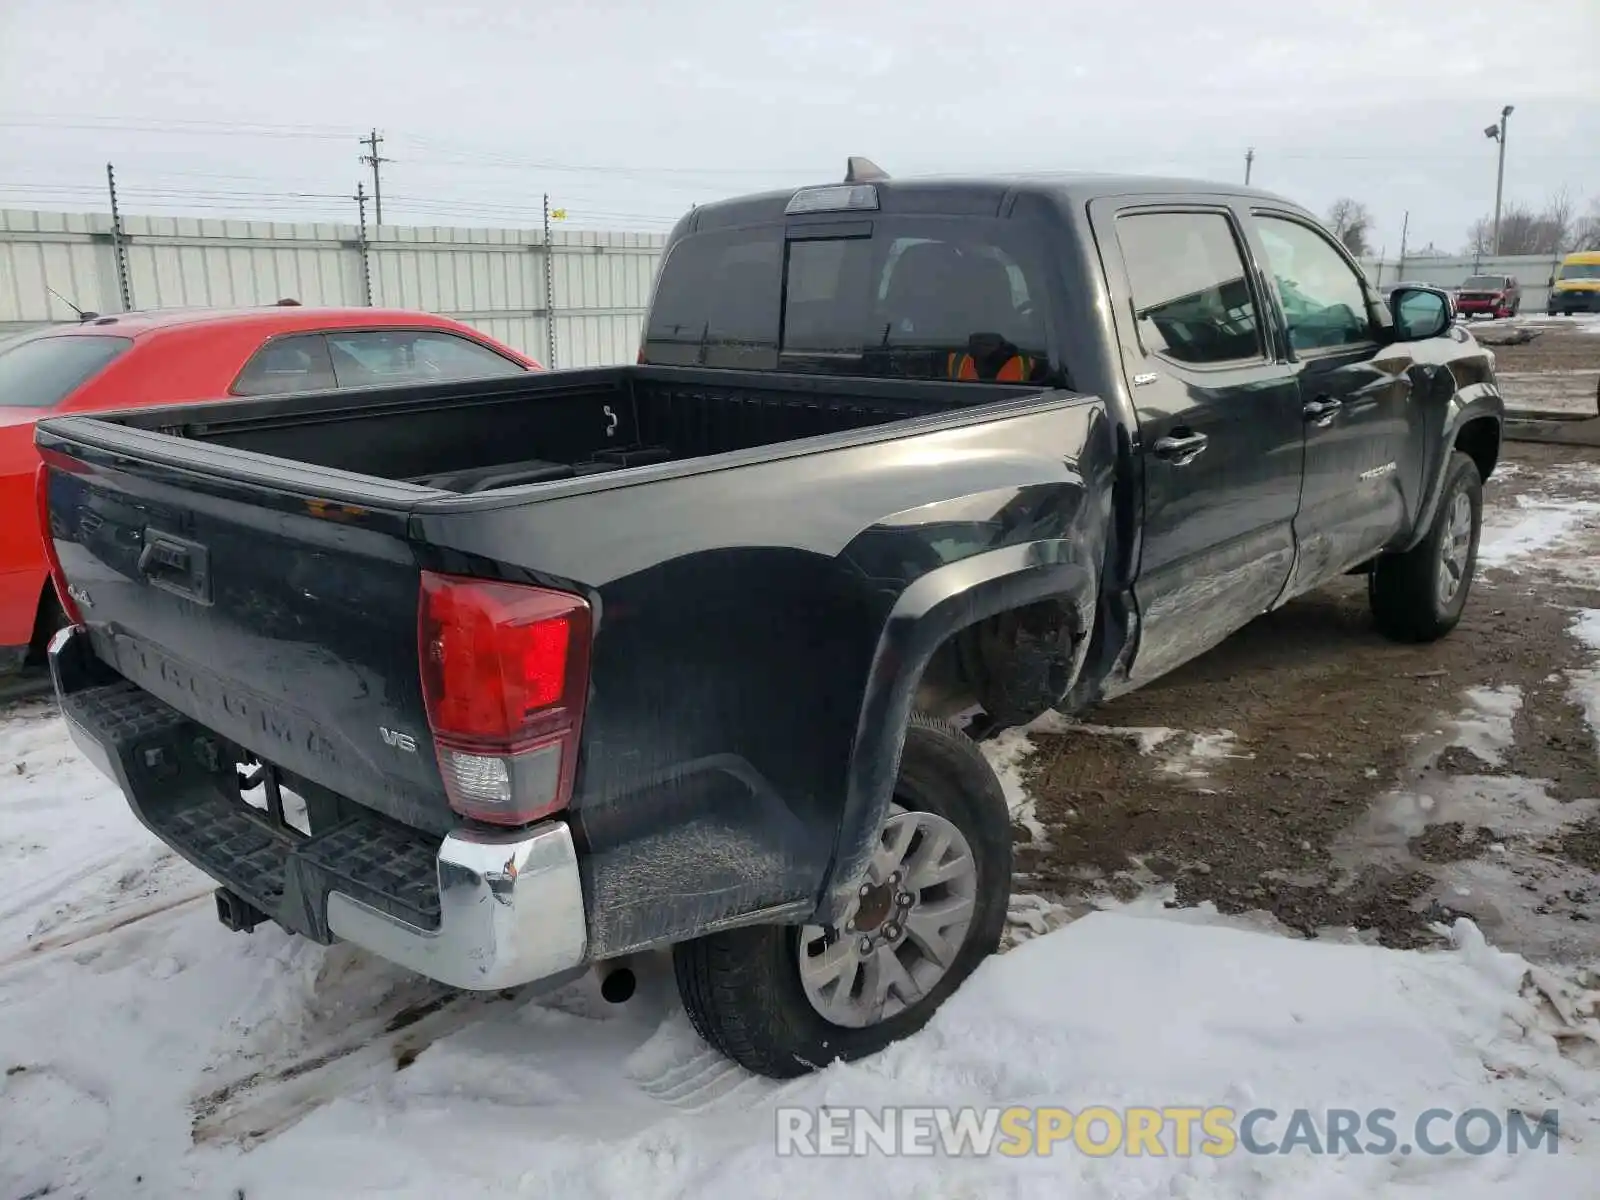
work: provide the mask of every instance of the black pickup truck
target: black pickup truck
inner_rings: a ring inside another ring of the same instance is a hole
[[[1377,628],[1398,639],[1437,639],[1458,622],[1474,569],[1483,488],[1499,453],[1503,409],[1489,357],[1453,320],[1448,295],[1421,287],[1378,296],[1349,255],[1300,207],[1259,190],[1122,177],[895,181],[856,161],[845,182],[697,207],[671,233],[634,365],[43,420],[39,498],[69,626],[51,645],[55,687],[72,732],[153,833],[218,881],[219,915],[237,929],[268,920],[324,943],[341,938],[461,989],[497,989],[574,973],[670,945],[687,1013],[709,1043],[756,1071],[781,1076],[868,1053],[917,1028],[998,943],[1009,893],[1011,828],[1001,790],[975,741],[1055,709],[1075,711],[1160,676],[1261,614],[1342,574],[1367,573]]]

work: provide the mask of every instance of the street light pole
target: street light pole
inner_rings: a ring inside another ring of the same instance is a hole
[[[1507,104],[1502,110],[1500,122],[1484,129],[1485,136],[1499,142],[1496,196],[1493,220],[1492,245],[1492,254],[1497,257],[1500,252],[1500,223],[1502,202],[1506,144],[1506,128],[1508,119],[1513,111],[1513,106]]]

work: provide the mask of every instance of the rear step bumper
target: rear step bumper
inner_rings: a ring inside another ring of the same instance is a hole
[[[69,733],[83,754],[120,787],[135,814],[155,835],[242,901],[289,929],[326,943],[340,938],[452,987],[491,991],[561,975],[585,963],[588,933],[575,846],[568,825],[556,820],[518,831],[456,830],[436,844],[425,835],[370,813],[356,813],[307,838],[275,829],[229,795],[206,747],[218,740],[184,715],[114,673],[95,657],[85,628],[69,626],[51,640],[49,656],[53,681]]]

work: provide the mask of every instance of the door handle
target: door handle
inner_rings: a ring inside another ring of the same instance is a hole
[[[1305,403],[1302,410],[1304,418],[1320,427],[1326,427],[1334,420],[1343,406],[1341,401],[1324,396]]]
[[[1206,448],[1209,439],[1206,434],[1189,432],[1176,436],[1168,435],[1156,439],[1153,446],[1154,453],[1159,457],[1173,461],[1175,465],[1183,465],[1192,460]]]

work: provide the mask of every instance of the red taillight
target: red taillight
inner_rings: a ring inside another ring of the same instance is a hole
[[[570,800],[588,684],[591,614],[587,602],[576,595],[528,586],[423,571],[419,610],[419,649],[424,698],[445,785],[452,807],[463,815],[497,824],[526,825],[564,807]]]
[[[76,603],[69,594],[67,582],[56,549],[50,522],[48,503],[49,489],[49,466],[42,462],[36,470],[35,489],[39,533],[42,538],[51,577],[62,610],[70,624],[83,624],[82,615]]]

